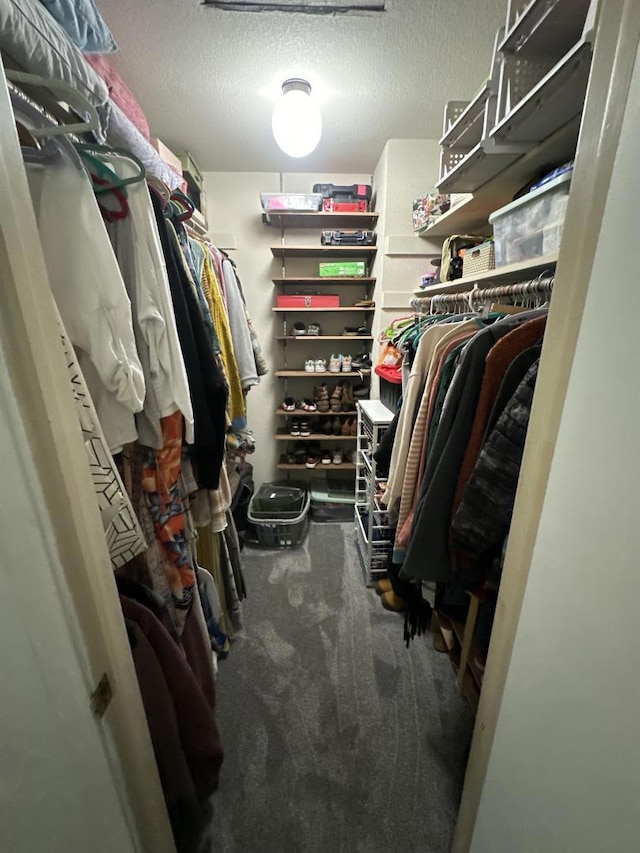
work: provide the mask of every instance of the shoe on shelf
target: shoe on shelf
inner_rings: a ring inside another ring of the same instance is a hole
[[[304,465],[307,455],[308,449],[305,443],[301,442],[297,442],[294,446],[293,450],[289,454],[289,458],[293,459],[292,464]]]
[[[307,418],[300,419],[300,437],[309,437],[311,434],[310,422]]]
[[[370,299],[359,299],[354,303],[354,307],[371,308],[375,307],[375,301]]]
[[[342,411],[343,386],[341,384],[337,384],[333,390],[331,394],[330,401],[330,407],[332,412],[337,413]]]
[[[314,394],[313,399],[316,405],[317,411],[324,413],[328,413],[330,410],[330,405],[328,389],[326,383],[322,383],[319,385],[314,387]]]
[[[336,450],[333,454],[332,459],[332,464],[334,464],[339,465],[343,463],[343,455],[341,451],[340,450]]]
[[[304,323],[300,322],[295,322],[292,328],[292,336],[295,337],[302,336],[307,334],[307,328]]]
[[[299,437],[301,434],[301,423],[299,418],[292,418],[290,422],[289,429],[290,435],[294,437]]]
[[[343,357],[342,366],[342,372],[346,373],[351,372],[352,368],[352,358],[349,354]]]
[[[392,591],[393,589],[391,582],[388,578],[384,578],[374,583],[373,587],[376,593],[381,596],[385,593]]]
[[[310,373],[314,373],[316,370],[316,364],[315,360],[309,359],[305,361],[304,371]]]
[[[366,370],[370,371],[372,367],[372,362],[371,357],[368,352],[364,352],[356,356],[352,361],[352,365],[353,369],[360,371]]]
[[[318,431],[323,433],[326,435],[332,435],[332,417],[327,418],[323,418],[318,424]]]
[[[282,409],[287,412],[291,412],[295,411],[296,405],[294,398],[290,397],[285,397],[281,405]]]
[[[331,464],[332,457],[330,449],[323,449],[321,453],[321,460],[322,464],[326,465]]]
[[[346,418],[342,421],[341,432],[341,436],[347,437],[351,435],[351,418]]]
[[[337,373],[341,372],[343,356],[341,355],[336,355],[332,354],[329,363],[329,372],[333,373]]]
[[[315,323],[310,323],[306,329],[306,334],[309,336],[322,336],[322,330],[319,324]]]
[[[357,337],[368,336],[368,329],[366,325],[357,326],[348,326],[344,328],[344,336],[353,336]]]
[[[321,456],[321,451],[319,445],[315,442],[308,444],[305,462],[307,468],[315,468],[320,460]]]
[[[352,464],[354,459],[354,456],[353,451],[348,451],[343,454],[343,462],[346,464]]]
[[[343,386],[343,393],[341,402],[343,412],[350,412],[355,409],[355,405],[353,391],[353,387],[351,382],[345,382]]]
[[[367,398],[369,395],[369,387],[370,387],[368,383],[359,383],[353,387],[352,392],[354,397],[358,399]]]
[[[340,436],[342,432],[342,422],[339,417],[335,417],[332,422],[332,431],[335,436]]]
[[[323,359],[316,359],[315,362],[315,372],[319,373],[326,372],[327,367],[326,366],[326,361]]]
[[[350,424],[350,434],[352,437],[356,437],[358,433],[358,421],[355,417],[351,419]]]
[[[296,406],[299,410],[309,412],[315,412],[317,409],[316,403],[309,398],[305,398],[297,402]]]

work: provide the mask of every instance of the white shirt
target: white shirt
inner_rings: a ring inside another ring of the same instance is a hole
[[[124,219],[109,223],[108,227],[132,307],[134,331],[145,378],[146,392],[143,412],[136,416],[141,443],[157,448],[162,446],[160,419],[180,410],[184,416],[186,442],[194,443],[194,418],[186,370],[178,336],[165,260],[163,254],[154,213],[146,181],[126,186],[130,214]],[[138,169],[130,160],[110,154],[105,160],[122,178],[133,176]]]
[[[65,162],[57,166],[28,164],[27,172],[51,289],[69,337],[74,346],[110,450],[118,453],[124,444],[138,439],[133,414],[142,410],[145,396],[145,383],[133,333],[131,306],[113,250],[88,177],[82,170]]]

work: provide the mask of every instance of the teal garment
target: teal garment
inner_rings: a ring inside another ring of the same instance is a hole
[[[428,460],[433,444],[434,439],[443,409],[445,399],[451,383],[462,352],[470,339],[466,339],[451,351],[445,360],[442,368],[432,416],[428,430],[427,441],[426,460]]]

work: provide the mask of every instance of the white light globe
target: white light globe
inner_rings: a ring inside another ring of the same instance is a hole
[[[305,157],[314,151],[320,140],[322,133],[322,121],[319,109],[310,94],[311,86],[305,81],[286,81],[283,85],[283,94],[275,106],[272,119],[272,128],[275,141],[285,154],[297,158]]]

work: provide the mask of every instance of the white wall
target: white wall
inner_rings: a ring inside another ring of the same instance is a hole
[[[472,853],[601,853],[630,853],[640,846],[640,733],[640,652],[637,605],[640,595],[640,573],[638,569],[638,483],[640,479],[640,399],[637,374],[637,275],[632,248],[636,243],[640,179],[636,156],[640,137],[640,71],[638,57],[607,203],[526,591],[471,848]]]
[[[214,238],[232,234],[235,248],[230,252],[237,263],[251,316],[258,332],[271,372],[248,395],[249,425],[256,437],[257,451],[250,461],[254,464],[256,484],[272,479],[278,474],[275,467],[280,450],[272,438],[278,421],[274,412],[283,397],[284,381],[272,375],[283,364],[285,353],[283,344],[275,340],[275,335],[282,333],[282,315],[273,315],[274,291],[271,279],[282,275],[281,263],[271,257],[270,246],[280,241],[280,230],[261,224],[260,192],[310,192],[314,183],[372,183],[371,175],[287,173],[281,177],[278,173],[227,173],[205,172],[209,230]],[[439,167],[439,149],[436,140],[390,140],[385,147],[374,176],[375,208],[380,214],[378,225],[378,251],[371,274],[378,279],[373,295],[377,306],[370,326],[375,336],[396,316],[410,307],[408,293],[416,287],[422,274],[429,268],[428,259],[441,251],[441,242],[429,243],[413,235],[411,209],[413,199],[435,186]],[[328,358],[334,348],[332,342],[318,342],[312,348],[302,344],[287,344],[287,367],[301,367],[307,355]],[[353,323],[359,315],[319,315],[324,333],[341,334],[345,324]],[[317,275],[317,260],[287,260],[286,275]],[[318,245],[318,230],[291,229],[284,236],[289,243]],[[408,254],[387,254],[388,237],[410,240]],[[289,391],[295,398],[309,393],[314,382],[305,380],[289,380]],[[339,289],[343,305],[363,295],[362,285]],[[382,309],[382,293],[403,292],[391,311]],[[377,379],[374,375],[373,392],[376,396]],[[373,355],[378,355],[378,345],[374,342]]]
[[[409,312],[410,293],[419,283],[422,275],[431,269],[429,259],[441,253],[441,241],[428,242],[414,235],[412,224],[412,201],[433,188],[438,177],[439,165],[439,146],[435,139],[417,140],[388,140],[374,173],[374,184],[376,195],[376,210],[380,213],[379,226],[379,249],[372,272],[378,278],[376,297],[377,304],[373,327],[375,338],[393,319]],[[396,254],[395,247],[401,240],[405,254]],[[378,378],[374,376],[373,391],[375,396],[378,386]],[[376,341],[373,348],[374,358],[379,353],[379,346]],[[383,302],[391,307],[383,309]],[[391,298],[392,294],[398,294],[396,298]]]
[[[271,310],[275,303],[273,278],[282,276],[281,262],[273,259],[269,247],[280,242],[280,230],[261,224],[260,192],[281,192],[279,173],[205,173],[209,226],[211,235],[234,233],[236,250],[229,252],[236,261],[251,316],[259,335],[270,370],[258,386],[250,391],[248,398],[249,427],[255,432],[257,451],[250,460],[253,465],[256,484],[273,479],[277,476],[276,464],[278,455],[283,449],[277,447],[273,437],[278,421],[283,425],[283,419],[276,417],[275,412],[284,395],[285,381],[274,376],[274,371],[283,366],[284,344],[275,340],[276,335],[282,334],[282,315],[275,315]],[[314,183],[334,183],[338,184],[371,183],[371,176],[363,174],[352,175],[291,173],[283,175],[283,192],[310,192]],[[310,349],[303,344],[287,344],[288,367],[302,367],[306,355],[328,358],[332,350],[332,342],[318,342]],[[325,333],[341,333],[343,326],[361,315],[329,315],[319,317]],[[317,275],[317,259],[287,261],[287,275]],[[286,238],[289,243],[318,245],[318,231],[292,229],[287,232]],[[311,395],[313,382],[307,379],[289,380],[289,393],[296,397]],[[362,286],[339,289],[342,298],[362,296]],[[321,292],[331,292],[326,285]]]
[[[2,540],[2,594],[0,598],[0,672],[3,676],[0,714],[0,850],[15,853],[73,853],[90,850],[96,853],[132,853],[139,848],[132,838],[103,739],[106,733],[93,718],[88,705],[91,686],[70,597],[56,553],[56,546],[15,398],[6,371],[6,352],[0,358],[0,536]]]

